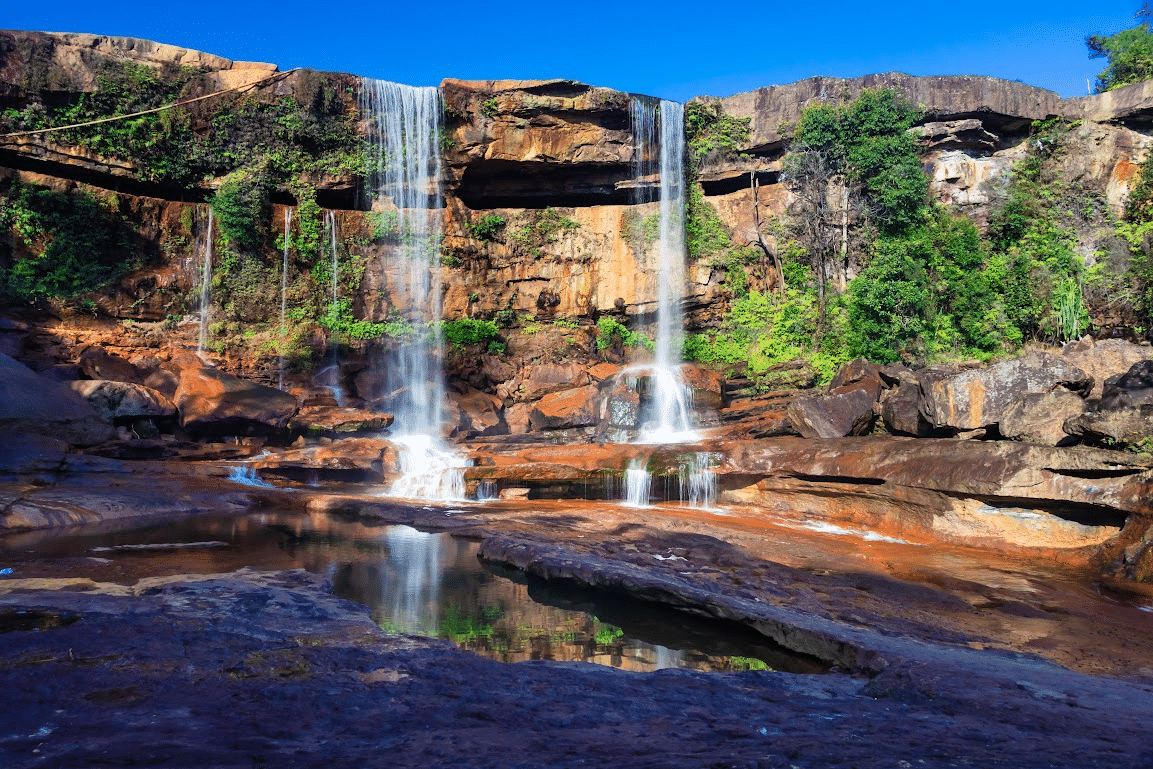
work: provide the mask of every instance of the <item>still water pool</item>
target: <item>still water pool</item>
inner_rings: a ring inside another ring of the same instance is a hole
[[[19,568],[19,560],[67,559],[74,575],[88,564],[95,578],[128,583],[149,576],[222,573],[245,567],[267,570],[302,568],[328,577],[336,594],[368,606],[374,621],[387,631],[438,637],[485,656],[507,662],[535,659],[591,662],[640,672],[672,667],[709,671],[772,669],[803,673],[824,672],[820,662],[791,654],[754,631],[737,624],[707,620],[664,607],[538,579],[478,560],[478,542],[441,533],[428,533],[409,527],[348,520],[327,514],[265,513],[238,516],[202,516],[157,525],[105,524],[1,539],[0,552]]]

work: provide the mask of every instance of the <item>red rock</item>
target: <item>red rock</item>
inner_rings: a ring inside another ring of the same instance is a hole
[[[594,384],[547,394],[534,406],[529,416],[530,425],[535,430],[593,426],[599,424],[601,405],[600,389]]]
[[[231,435],[270,434],[284,429],[292,416],[296,414],[298,406],[296,398],[279,390],[243,380],[214,368],[189,366],[182,368],[180,383],[174,399],[180,414],[182,427],[191,432],[203,435]]]

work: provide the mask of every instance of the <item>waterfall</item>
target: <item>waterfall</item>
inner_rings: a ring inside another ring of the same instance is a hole
[[[680,371],[683,340],[682,304],[686,277],[685,262],[684,213],[685,207],[683,105],[663,99],[656,104],[651,100],[634,96],[629,107],[634,133],[634,170],[638,182],[635,203],[642,204],[653,202],[653,185],[647,182],[654,174],[659,176],[657,195],[659,221],[657,294],[657,314],[654,361],[650,370],[650,409],[640,435],[641,441],[655,443],[672,443],[698,440],[691,421],[691,394],[684,382]]]
[[[401,344],[390,346],[384,364],[385,408],[394,413],[402,471],[406,477],[397,481],[389,493],[444,498],[445,489],[455,497],[456,480],[431,483],[407,477],[418,470],[422,475],[434,466],[453,476],[465,462],[452,454],[441,440],[445,392],[443,378],[443,343],[439,325],[441,318],[440,245],[443,202],[439,182],[441,171],[439,149],[442,107],[438,88],[416,87],[363,78],[361,92],[361,108],[369,124],[370,148],[370,189],[375,198],[374,208],[395,213],[396,242],[385,260],[385,285],[394,314],[404,318],[411,330]]]
[[[197,354],[202,356],[208,334],[209,318],[210,288],[212,273],[213,247],[213,211],[210,205],[208,211],[207,231],[204,238],[199,315],[199,330]]]
[[[712,455],[708,452],[694,452],[689,460],[685,469],[680,478],[681,488],[680,498],[688,503],[690,507],[706,509],[713,507],[716,497],[717,477],[712,468]]]
[[[650,482],[650,475],[646,466],[648,460],[641,458],[633,458],[630,462],[626,472],[625,482],[626,486],[626,505],[632,507],[645,507],[649,506]]]
[[[280,322],[279,332],[280,338],[278,364],[278,388],[283,390],[285,382],[286,313],[290,240],[291,240],[290,229],[292,217],[292,208],[284,207],[284,240],[282,266],[281,287]]]

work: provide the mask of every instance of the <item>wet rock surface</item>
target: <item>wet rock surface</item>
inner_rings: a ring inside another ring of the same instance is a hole
[[[856,674],[802,675],[767,672],[710,675],[670,669],[644,675],[573,663],[531,662],[507,665],[478,657],[435,640],[385,633],[371,623],[362,607],[330,596],[317,577],[300,572],[256,573],[244,570],[220,576],[142,579],[132,587],[90,582],[80,593],[53,580],[27,580],[0,598],[1,628],[0,669],[8,708],[0,751],[5,766],[67,765],[249,766],[255,761],[290,766],[362,766],[386,758],[391,766],[566,767],[594,764],[651,767],[873,767],[904,761],[917,766],[1146,766],[1150,760],[1144,719],[1153,701],[1151,685],[1084,676],[1029,657],[952,649],[878,636],[885,649],[869,655]],[[504,555],[535,552],[537,560],[563,560],[562,553],[522,541],[495,543]],[[696,560],[718,544],[667,535],[658,545],[689,546],[685,558]],[[602,572],[606,562],[578,556],[576,568]],[[752,566],[734,555],[733,574]],[[678,579],[671,574],[657,575],[649,583]]]

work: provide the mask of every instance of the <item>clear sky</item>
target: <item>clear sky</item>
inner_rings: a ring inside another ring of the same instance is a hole
[[[916,75],[957,74],[993,75],[1051,89],[1065,96],[1083,95],[1104,61],[1088,59],[1084,36],[1091,33],[1109,34],[1133,24],[1140,0],[1021,2],[1015,0],[967,5],[919,2],[664,2],[605,2],[601,0],[478,2],[275,3],[240,0],[201,0],[197,2],[38,0],[0,2],[0,28],[51,31],[74,31],[137,37],[196,49],[235,59],[273,62],[283,69],[298,67],[347,72],[415,85],[434,85],[446,77],[473,79],[565,77],[607,87],[682,101],[701,94],[722,96],[817,75],[848,77],[897,70]]]

